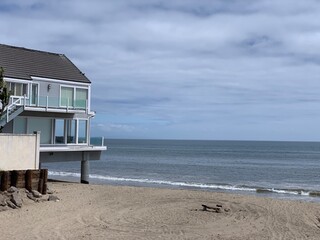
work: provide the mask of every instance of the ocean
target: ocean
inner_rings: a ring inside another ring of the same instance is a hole
[[[263,141],[209,141],[187,140],[132,140],[106,139],[108,150],[103,153],[101,161],[90,161],[90,183],[105,184],[173,188],[212,191],[229,192],[288,199],[320,202],[320,142],[285,142]],[[65,162],[63,163],[49,163],[41,165],[49,170],[49,177],[57,180],[80,181],[80,162]]]

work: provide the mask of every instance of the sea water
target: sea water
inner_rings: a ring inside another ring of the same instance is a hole
[[[251,194],[281,198],[297,199],[320,202],[320,142],[282,142],[260,141],[205,141],[183,140],[123,140],[109,139],[105,141],[109,149],[103,153],[101,160],[90,162],[90,183],[174,188],[193,189]],[[49,169],[49,177],[54,179],[79,181],[80,173],[80,162],[69,162],[65,163],[58,163],[44,164],[43,166]]]

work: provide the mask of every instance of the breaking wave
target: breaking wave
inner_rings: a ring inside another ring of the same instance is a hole
[[[242,185],[207,184],[201,183],[194,183],[174,181],[163,180],[159,180],[134,178],[127,178],[106,176],[94,174],[90,174],[90,179],[102,180],[112,182],[128,182],[146,184],[164,185],[171,186],[190,188],[209,189],[217,190],[234,191],[241,191],[261,193],[269,194],[272,193],[276,194],[295,195],[307,196],[316,197],[320,197],[320,192],[316,191],[307,190],[301,189],[285,189],[267,188],[253,187]],[[80,178],[80,173],[67,172],[53,171],[49,171],[49,175],[55,176]]]

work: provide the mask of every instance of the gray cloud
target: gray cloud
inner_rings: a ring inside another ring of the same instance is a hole
[[[319,140],[318,124],[320,115],[318,113],[320,82],[320,24],[316,20],[320,13],[320,6],[316,0],[297,1],[293,4],[291,0],[274,1],[266,0],[225,1],[221,0],[180,0],[168,1],[162,0],[75,1],[49,0],[44,2],[39,0],[13,1],[5,0],[0,2],[0,18],[2,43],[55,52],[64,53],[92,80],[93,107],[99,112],[93,123],[93,134],[102,133],[109,137],[188,138],[233,139]]]

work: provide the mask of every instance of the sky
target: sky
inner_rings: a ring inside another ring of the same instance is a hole
[[[320,2],[316,0],[167,0],[45,0],[0,0],[0,43],[58,53],[63,53],[77,65],[92,82],[92,107],[97,113],[92,122],[92,135],[113,138],[184,139],[225,140],[265,140],[320,141]]]

